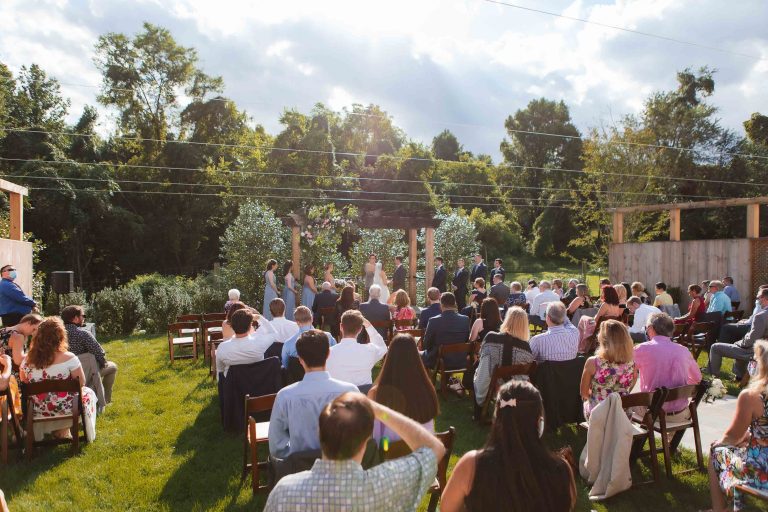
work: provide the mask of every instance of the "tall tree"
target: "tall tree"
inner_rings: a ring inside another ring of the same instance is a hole
[[[449,130],[446,129],[432,139],[432,153],[436,159],[443,160],[458,161],[463,149],[456,136]]]

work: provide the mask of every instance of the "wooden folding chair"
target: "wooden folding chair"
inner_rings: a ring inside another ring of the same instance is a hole
[[[439,345],[438,350],[437,360],[433,374],[433,382],[436,387],[437,377],[440,374],[440,392],[443,393],[448,390],[448,376],[468,371],[466,361],[462,368],[450,369],[446,368],[445,360],[445,356],[452,354],[456,354],[463,353],[466,357],[471,357],[473,352],[473,344],[469,343],[454,343]]]
[[[384,336],[384,340],[386,345],[388,346],[390,342],[392,337],[392,333],[393,323],[391,320],[384,320],[382,321],[375,321],[371,322],[371,326],[378,330],[381,329],[386,329],[386,336]]]
[[[267,461],[258,462],[258,444],[268,444],[269,421],[263,422],[257,422],[252,415],[263,412],[271,411],[277,394],[271,394],[252,398],[248,395],[245,396],[245,419],[246,425],[244,439],[243,465],[241,479],[244,480],[249,470],[251,471],[252,487],[253,494],[270,489],[271,483],[261,486],[260,481],[260,470],[269,466]],[[250,464],[248,461],[248,454],[250,450]]]
[[[194,322],[177,322],[168,325],[168,341],[170,361],[172,364],[175,359],[179,359],[198,358],[197,349],[197,343],[198,323]],[[184,347],[192,347],[192,354],[179,356],[175,355],[175,349]]]
[[[690,420],[679,422],[667,423],[667,413],[660,407],[658,420],[654,424],[654,430],[660,433],[665,461],[666,476],[672,478],[671,452],[675,452],[686,430],[691,427],[694,433],[695,449],[699,471],[706,471],[703,460],[700,431],[697,413],[697,409],[708,387],[704,383],[700,383],[668,389],[663,387],[665,394],[663,403],[667,403],[683,399],[689,399],[688,409],[691,416]],[[670,443],[668,434],[674,434]],[[684,471],[689,472],[694,470]]]
[[[222,312],[217,312],[213,313],[204,313],[202,316],[202,321],[205,322],[211,321],[215,321],[219,322],[219,326],[226,318],[226,314]]]
[[[395,334],[397,333],[404,332],[408,330],[411,330],[415,328],[417,324],[417,320],[415,318],[411,319],[395,320],[393,322],[394,326]]]
[[[85,413],[82,396],[80,381],[76,379],[55,379],[32,383],[21,383],[22,399],[26,405],[24,418],[25,428],[25,454],[28,461],[32,459],[34,447],[39,446],[66,444],[72,443],[72,454],[79,453],[81,438],[85,443],[89,442],[85,433]],[[52,417],[35,417],[34,412],[34,405],[33,396],[48,393],[73,393],[71,414]],[[35,441],[34,430],[34,423],[42,423],[70,418],[72,422],[71,430],[72,439],[63,439],[49,438],[39,441]],[[80,423],[83,427],[82,439],[80,435]]]
[[[489,389],[482,406],[481,421],[486,423],[490,423],[489,412],[490,404],[495,399],[501,385],[516,376],[521,375],[527,375],[530,379],[535,372],[537,365],[537,361],[532,362],[505,366],[497,366],[493,373]]]
[[[691,352],[695,360],[698,360],[698,357],[702,350],[709,347],[715,340],[717,325],[713,322],[694,322],[688,329],[685,338],[681,339],[681,344],[685,345]]]
[[[738,493],[755,498],[763,502],[768,503],[768,491],[764,491],[750,486],[746,484],[736,484],[734,487],[734,494]]]
[[[223,335],[221,331],[217,332],[211,332],[209,335],[210,341],[209,350],[209,374],[215,381],[216,377],[216,373],[215,352],[218,347],[223,341]]]
[[[317,317],[315,320],[317,327],[322,330],[328,327],[329,331],[333,328],[332,321],[336,314],[336,308],[332,306],[327,307],[322,307],[318,308]]]
[[[183,334],[189,334],[194,333],[196,336],[197,343],[201,343],[201,349],[203,340],[199,336],[201,329],[201,325],[203,321],[203,314],[187,314],[177,316],[176,322],[195,322],[197,325],[194,330],[188,328],[183,330]]]
[[[20,423],[13,406],[13,398],[10,387],[0,393],[0,462],[7,465],[9,446],[21,447],[22,439],[22,433]],[[14,441],[13,445],[9,445],[9,434],[11,431],[14,436]],[[9,433],[9,425],[12,427]]]
[[[741,310],[736,310],[734,311],[728,312],[724,314],[723,321],[725,323],[735,323],[743,319],[744,315],[745,315],[745,311]]]
[[[212,336],[217,333],[221,336],[222,330],[222,321],[214,320],[208,320],[201,323],[201,334],[204,346],[204,361],[208,360],[210,356],[212,340]],[[217,339],[222,339],[219,335]]]
[[[680,324],[675,324],[674,331],[671,339],[673,342],[687,346],[686,343],[687,334],[690,324],[686,323],[678,323]]]

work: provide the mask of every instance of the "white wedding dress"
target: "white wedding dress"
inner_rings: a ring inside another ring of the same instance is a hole
[[[373,283],[380,286],[381,290],[380,303],[387,303],[389,299],[390,295],[390,291],[386,283],[382,279],[382,266],[381,262],[377,262],[375,268]]]

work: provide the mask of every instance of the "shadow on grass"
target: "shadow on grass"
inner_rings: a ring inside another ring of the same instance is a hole
[[[70,445],[64,445],[52,447],[36,447],[32,462],[27,462],[18,448],[9,450],[8,465],[0,465],[0,486],[9,500],[34,485],[37,478],[44,475],[60,465],[75,457],[82,457],[89,448],[88,444],[80,443],[80,452],[77,456],[72,454]]]

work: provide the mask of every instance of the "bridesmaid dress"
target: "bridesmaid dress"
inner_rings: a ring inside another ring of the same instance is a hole
[[[282,297],[285,303],[285,319],[293,321],[294,319],[294,310],[296,307],[296,303],[295,280],[292,274],[285,275],[285,284],[283,291]]]
[[[272,287],[270,284],[270,280],[273,284],[275,281],[274,271],[266,271],[264,274],[265,285],[263,307],[262,312],[262,316],[271,321],[273,318],[269,308],[269,304],[273,299],[278,298],[278,294]]]
[[[301,304],[311,309],[314,303],[315,294],[312,290],[307,284],[305,277],[305,282],[303,286],[302,293]],[[314,285],[314,277],[309,276],[309,279],[311,279]]]

